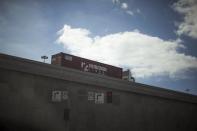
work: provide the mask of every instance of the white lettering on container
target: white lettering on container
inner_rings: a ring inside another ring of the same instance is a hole
[[[84,71],[89,72],[90,70],[96,72],[100,74],[105,74],[106,71],[107,73],[107,68],[99,65],[84,63],[86,62],[81,62],[81,67],[83,70]]]

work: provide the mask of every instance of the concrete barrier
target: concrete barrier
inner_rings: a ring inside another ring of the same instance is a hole
[[[11,56],[0,54],[0,126],[1,130],[28,130],[67,131],[98,131],[148,131],[197,131],[197,96],[173,91],[138,83],[135,83],[100,75],[83,72],[71,69],[38,62]],[[108,96],[108,92],[112,92],[112,96]],[[111,98],[111,102],[107,100]]]

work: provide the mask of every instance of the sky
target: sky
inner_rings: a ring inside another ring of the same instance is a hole
[[[107,0],[0,0],[0,53],[12,55],[42,62],[41,56],[46,54],[49,58],[46,63],[50,63],[50,59],[51,55],[61,52],[68,53],[93,60],[116,66],[121,67],[125,70],[130,69],[137,82],[141,83],[192,94],[197,95],[197,6],[197,0]]]

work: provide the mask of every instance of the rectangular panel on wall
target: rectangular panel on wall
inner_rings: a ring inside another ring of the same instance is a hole
[[[104,102],[104,93],[96,92],[95,95],[95,104],[103,104]]]
[[[64,109],[64,120],[69,120],[70,119],[70,115],[69,117],[70,113],[70,109]]]
[[[61,100],[61,91],[59,91],[55,90],[57,91],[52,91],[52,101],[55,102],[60,102]]]
[[[112,103],[112,93],[113,92],[109,91],[107,92],[106,93],[106,99],[107,103]]]
[[[91,91],[92,92],[88,92],[88,100],[91,101],[95,100],[95,93]]]
[[[63,101],[68,100],[68,91],[64,90],[63,91],[59,90],[53,90],[51,96],[51,101],[54,102],[59,102]]]

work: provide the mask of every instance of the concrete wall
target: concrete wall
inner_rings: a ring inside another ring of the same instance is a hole
[[[68,130],[71,131],[138,131],[197,131],[197,97],[191,95],[149,86],[138,83],[134,83],[89,73],[82,72],[60,67],[14,57],[4,55],[0,55],[0,126],[1,130],[25,130],[64,131]],[[87,92],[100,93],[104,93],[104,102],[98,103],[94,100],[90,100],[90,96]],[[66,92],[67,97],[58,101],[53,101],[53,91]],[[113,95],[112,103],[107,103],[106,98],[106,92],[112,91]]]

